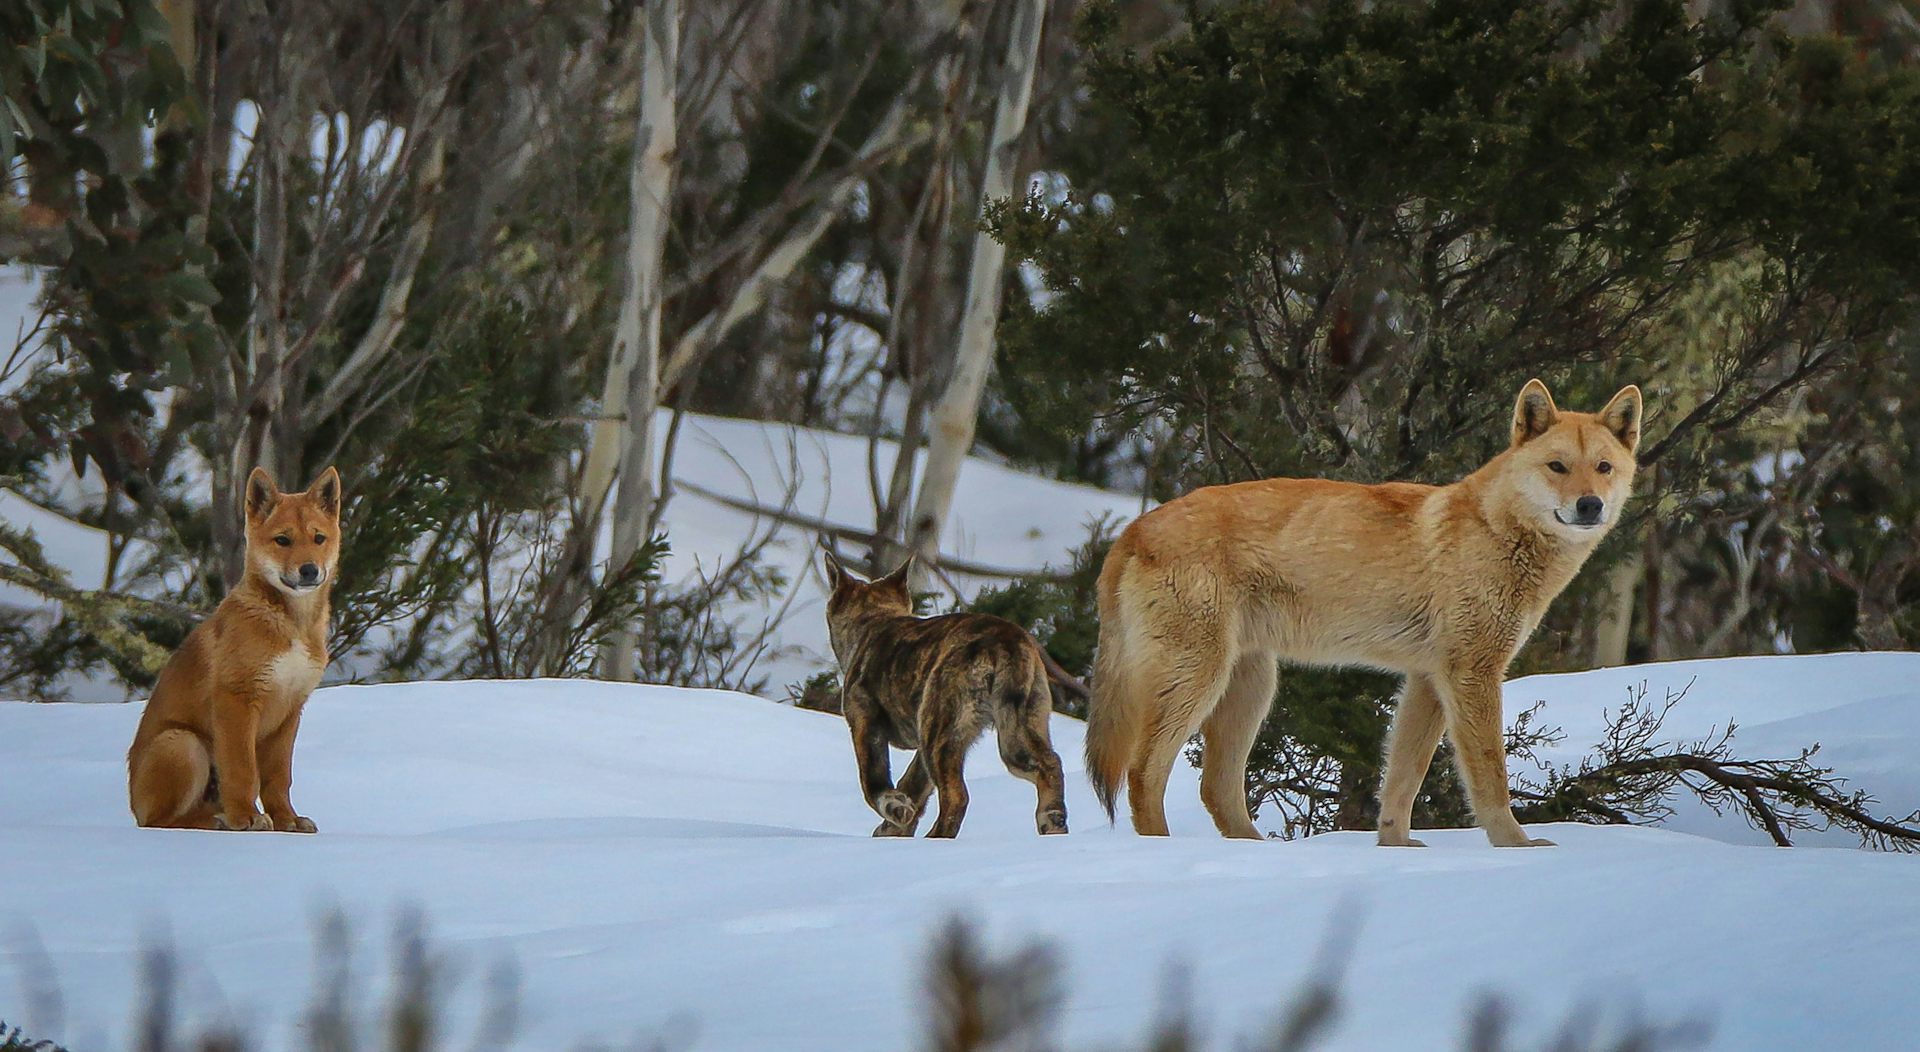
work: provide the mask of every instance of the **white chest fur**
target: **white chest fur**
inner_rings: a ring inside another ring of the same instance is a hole
[[[305,695],[316,687],[324,672],[324,662],[304,644],[296,643],[287,649],[272,662],[268,673],[277,691]]]
[[[269,664],[266,674],[269,697],[261,723],[263,732],[277,726],[292,712],[300,706],[322,678],[326,662],[304,644],[296,642]]]

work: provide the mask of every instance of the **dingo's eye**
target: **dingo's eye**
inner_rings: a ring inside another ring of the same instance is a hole
[[[314,536],[314,542],[317,546],[325,543],[326,539],[325,535],[316,533]]]
[[[1564,463],[1557,460],[1548,463],[1549,469],[1558,474],[1564,474],[1568,473],[1568,469]]]
[[[283,547],[290,547],[292,542],[289,536],[281,535],[274,538],[275,543]]]
[[[1602,461],[1596,465],[1596,471],[1601,474],[1609,474],[1612,470],[1612,466],[1610,462]]]

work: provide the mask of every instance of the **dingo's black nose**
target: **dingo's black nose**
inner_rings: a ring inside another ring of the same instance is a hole
[[[1602,499],[1596,496],[1583,496],[1577,500],[1575,508],[1576,512],[1576,522],[1581,525],[1596,525],[1600,520],[1604,505]]]
[[[302,584],[312,584],[318,582],[320,570],[315,563],[306,563],[299,568],[299,577]]]

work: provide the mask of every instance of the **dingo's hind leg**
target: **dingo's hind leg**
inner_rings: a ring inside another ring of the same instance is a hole
[[[1171,770],[1186,742],[1218,703],[1227,683],[1227,662],[1223,653],[1196,650],[1184,655],[1174,668],[1157,668],[1148,673],[1154,703],[1128,772],[1128,795],[1135,831],[1141,835],[1168,836],[1164,797]]]
[[[1031,690],[1013,692],[1003,700],[995,718],[995,729],[1001,756],[1010,773],[1035,785],[1037,793],[1036,828],[1040,834],[1067,833],[1067,823],[1062,763],[1050,740],[1051,697],[1043,673],[1037,673]]]
[[[926,812],[933,787],[925,750],[915,755],[906,768],[897,786],[897,791],[908,798],[912,809],[911,818],[899,823],[884,820],[874,831],[874,836],[911,837],[916,833],[920,819]]]
[[[1261,836],[1251,819],[1246,792],[1246,766],[1251,749],[1274,698],[1277,682],[1277,656],[1264,651],[1241,655],[1219,702],[1201,724],[1203,740],[1203,766],[1200,791],[1203,802],[1223,837],[1260,840]]]
[[[1387,742],[1385,771],[1381,783],[1378,843],[1383,846],[1425,846],[1410,836],[1413,804],[1430,766],[1445,725],[1441,704],[1434,682],[1423,673],[1410,673],[1395,710]]]
[[[130,771],[130,803],[137,824],[146,827],[212,829],[215,810],[206,797],[212,773],[211,761],[205,743],[187,729],[175,728],[161,732],[145,745]]]

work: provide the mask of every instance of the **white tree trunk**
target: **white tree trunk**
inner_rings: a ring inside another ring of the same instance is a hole
[[[917,141],[920,133],[906,128],[907,94],[901,94],[841,173],[823,188],[810,214],[804,216],[761,253],[758,264],[722,302],[692,324],[676,341],[671,354],[657,357],[656,392],[674,387],[704,355],[765,304],[774,287],[791,276],[853,196],[870,168]],[[598,517],[617,477],[632,361],[615,358],[610,364],[601,402],[602,414],[593,431],[579,489],[586,515]],[[623,346],[616,339],[616,355]]]
[[[615,469],[621,482],[613,505],[610,572],[619,572],[642,546],[657,493],[652,450],[653,411],[658,399],[664,254],[675,161],[677,70],[681,16],[679,0],[650,0],[645,9],[642,48],[641,94],[630,179],[631,218],[627,248],[627,277],[612,348],[603,404],[606,418],[597,423],[587,465],[588,493],[603,495]],[[634,676],[636,631],[630,625],[617,632],[601,654],[602,676],[628,680]],[[588,514],[597,520],[597,505]]]
[[[1623,559],[1608,573],[1603,602],[1599,604],[1600,616],[1595,630],[1593,662],[1596,667],[1616,667],[1626,664],[1636,595],[1643,568],[1640,552],[1636,551],[1633,555]]]
[[[930,415],[926,465],[908,530],[908,547],[926,565],[937,565],[939,537],[950,511],[960,471],[974,439],[979,405],[992,361],[1001,295],[1005,247],[983,230],[976,234],[952,376]],[[1025,128],[1035,79],[1042,25],[1047,5],[1046,0],[1016,0],[980,196],[982,210],[991,201],[1013,196],[1019,143]]]
[[[294,147],[294,113],[298,113],[302,98],[296,90],[283,90],[275,103],[258,107],[256,130],[257,167],[254,178],[253,284],[254,292],[240,373],[235,382],[236,398],[223,404],[229,415],[214,424],[227,443],[224,484],[215,483],[216,517],[215,538],[221,552],[224,581],[230,590],[244,577],[244,537],[237,496],[244,491],[244,481],[256,466],[284,476],[283,467],[275,462],[268,432],[284,395],[281,373],[286,352],[286,331],[283,313],[286,278],[288,221],[285,188],[288,152]],[[284,83],[277,70],[271,82]]]

